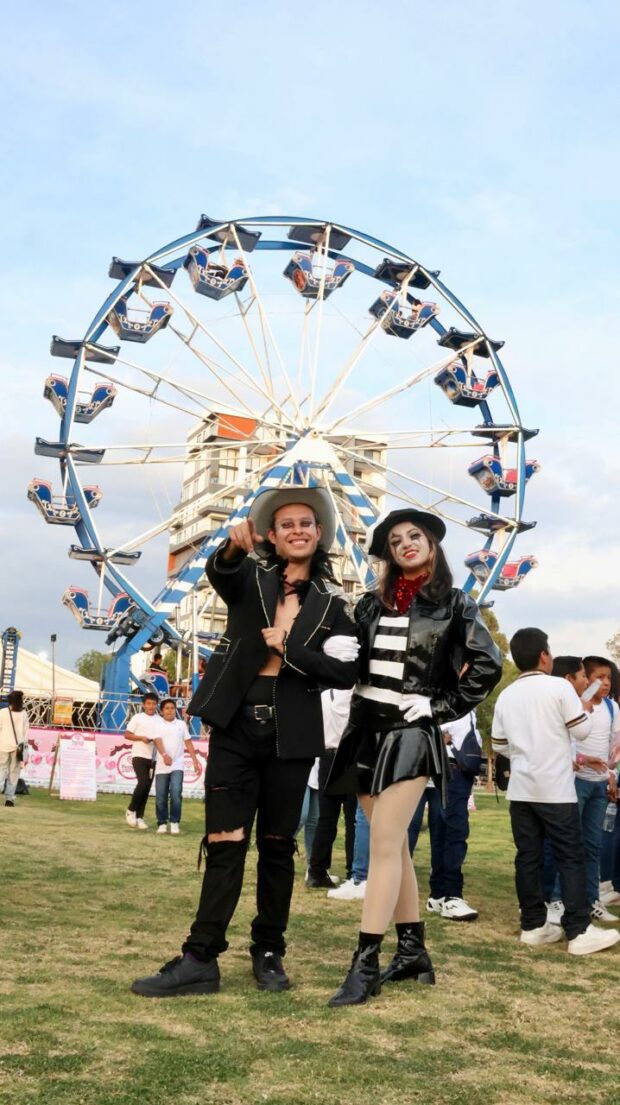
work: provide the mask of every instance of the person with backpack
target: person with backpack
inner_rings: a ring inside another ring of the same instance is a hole
[[[592,655],[584,658],[584,667],[590,686],[599,685],[591,700],[592,707],[590,732],[586,740],[581,743],[576,758],[575,784],[579,808],[586,859],[586,884],[592,919],[608,923],[616,923],[620,920],[600,900],[599,873],[603,826],[608,800],[616,798],[616,778],[613,766],[620,756],[620,708],[610,697],[612,672],[610,661],[603,657]]]
[[[5,797],[4,807],[15,808],[15,794],[22,767],[28,758],[28,743],[29,723],[28,716],[23,706],[23,692],[14,689],[7,697],[8,708],[0,710],[0,795],[4,789]]]
[[[443,739],[446,745],[449,770],[446,806],[442,806],[440,792],[430,783],[426,790],[431,851],[430,892],[426,905],[427,912],[438,915],[445,919],[462,922],[476,921],[479,912],[463,898],[464,877],[462,868],[466,857],[469,832],[469,800],[482,760],[482,741],[477,728],[475,710],[464,717],[442,726]],[[421,801],[410,826],[409,835],[410,850],[414,852],[422,822],[424,805]]]

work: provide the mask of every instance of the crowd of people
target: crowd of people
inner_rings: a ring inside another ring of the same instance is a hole
[[[204,875],[197,912],[179,954],[154,973],[134,981],[132,991],[147,998],[214,993],[220,989],[219,959],[228,947],[227,931],[241,894],[248,846],[253,828],[257,853],[256,914],[251,925],[250,960],[258,989],[276,992],[290,988],[284,961],[298,837],[304,839],[307,889],[337,900],[361,900],[361,921],[348,971],[327,1003],[333,1008],[366,1002],[387,984],[435,982],[413,861],[425,807],[430,831],[431,867],[426,912],[453,922],[475,922],[479,912],[464,896],[463,867],[467,851],[472,788],[483,758],[475,711],[501,679],[502,658],[472,597],[455,587],[443,549],[445,523],[433,513],[405,507],[376,520],[366,546],[378,565],[378,584],[351,608],[335,581],[328,553],[336,533],[332,501],[326,489],[293,487],[259,492],[249,511],[206,563],[208,580],[228,607],[228,621],[187,710],[211,729],[205,795]],[[545,632],[531,627],[515,633],[509,647],[520,676],[498,695],[492,727],[493,749],[504,766],[516,854],[515,866],[522,944],[532,947],[566,940],[569,954],[585,955],[609,948],[620,940],[610,905],[620,904],[620,820],[615,820],[620,734],[617,669],[605,657],[552,657]],[[184,755],[196,756],[185,722],[176,717],[175,701],[150,691],[128,729],[137,783],[125,816],[130,829],[146,830],[145,808],[154,777],[158,833],[179,833]],[[13,708],[14,745],[0,713],[0,768],[10,780],[18,735]],[[341,886],[331,870],[332,849],[342,815],[345,826],[346,877]],[[397,947],[388,964],[380,966],[382,941],[394,921]]]

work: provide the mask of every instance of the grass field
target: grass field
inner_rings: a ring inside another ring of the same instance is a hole
[[[616,950],[581,959],[567,956],[563,944],[535,950],[520,947],[512,877],[513,853],[505,803],[485,794],[477,799],[467,866],[467,895],[482,911],[479,922],[465,926],[430,918],[427,939],[438,971],[436,988],[409,984],[387,988],[369,1006],[329,1011],[325,1001],[341,980],[352,952],[359,920],[360,903],[327,902],[323,892],[305,890],[300,860],[286,963],[294,985],[288,993],[275,995],[255,991],[247,951],[249,922],[253,913],[254,853],[249,854],[247,886],[230,931],[231,948],[221,961],[223,985],[220,995],[162,1001],[141,999],[129,993],[129,982],[175,955],[195,910],[199,887],[196,859],[201,832],[202,805],[186,802],[182,834],[178,839],[128,831],[123,820],[124,798],[101,795],[96,804],[62,802],[34,790],[13,812],[0,807],[0,852],[3,875],[0,902],[2,965],[0,988],[0,1097],[13,1105],[35,1102],[45,1105],[257,1105],[380,1105],[415,1102],[467,1105],[618,1102],[618,986],[620,955]],[[429,839],[423,833],[417,859],[421,887],[426,890]],[[342,874],[342,856],[338,852],[333,869]],[[386,959],[394,946],[391,934],[386,943]]]

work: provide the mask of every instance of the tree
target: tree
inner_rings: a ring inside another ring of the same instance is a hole
[[[610,653],[612,658],[616,664],[620,666],[620,631],[619,631],[606,642],[606,646]]]
[[[112,660],[112,655],[104,653],[94,649],[88,651],[78,658],[75,665],[75,669],[82,677],[93,680],[100,683],[104,666]]]

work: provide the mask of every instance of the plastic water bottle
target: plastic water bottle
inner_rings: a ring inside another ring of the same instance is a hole
[[[613,832],[615,825],[617,813],[617,805],[615,801],[610,801],[607,806],[603,824],[603,831],[608,832]]]

